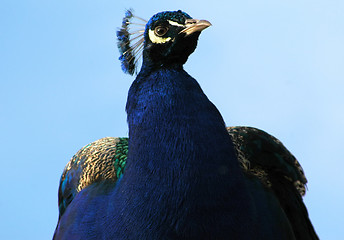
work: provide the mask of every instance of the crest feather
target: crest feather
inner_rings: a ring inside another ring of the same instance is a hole
[[[141,18],[134,15],[132,9],[127,10],[123,19],[121,28],[117,32],[117,39],[118,43],[117,44],[121,55],[119,59],[121,63],[122,70],[126,73],[132,75],[136,72],[138,60],[140,59],[142,52],[144,39],[143,36],[145,28],[147,21]],[[140,20],[142,22],[138,23],[134,22],[134,19]]]

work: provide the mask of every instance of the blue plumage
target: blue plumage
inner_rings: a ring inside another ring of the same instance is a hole
[[[147,24],[147,26],[154,26],[155,23],[162,19],[166,19],[177,22],[177,23],[184,24],[186,19],[191,19],[192,17],[188,14],[180,10],[176,11],[178,12],[168,11],[166,11],[158,13],[151,17]]]
[[[129,128],[129,138],[125,172],[119,180],[111,178],[103,178],[90,182],[74,194],[73,198],[60,218],[55,233],[55,239],[296,239],[296,233],[290,221],[290,215],[280,202],[285,191],[276,196],[277,189],[269,188],[267,184],[283,182],[280,178],[269,179],[265,182],[257,177],[254,172],[244,171],[238,160],[242,148],[247,157],[258,156],[251,152],[261,152],[260,148],[253,148],[243,140],[240,146],[234,145],[231,137],[228,133],[221,115],[203,92],[196,80],[183,69],[183,65],[196,47],[200,32],[211,24],[207,21],[191,19],[189,15],[180,11],[158,13],[148,21],[144,34],[142,68],[129,90],[126,108]],[[258,166],[262,164],[266,174],[275,174],[274,166],[286,166],[284,175],[293,176],[295,167],[290,161],[281,159],[271,162],[249,160]],[[238,134],[233,131],[236,139],[248,139],[243,131]],[[290,182],[302,179],[302,172],[294,177]],[[292,185],[292,192],[299,196],[296,188]],[[123,36],[119,34],[120,42],[127,36]],[[96,175],[104,172],[98,168]],[[287,201],[286,206],[291,206]]]

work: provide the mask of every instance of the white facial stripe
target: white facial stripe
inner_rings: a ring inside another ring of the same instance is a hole
[[[149,29],[149,32],[148,32],[150,40],[154,43],[159,44],[161,44],[167,42],[171,40],[171,37],[169,37],[165,38],[156,36],[153,30]]]
[[[181,24],[178,23],[170,20],[168,20],[169,24],[174,26],[181,27],[185,27],[185,25]]]

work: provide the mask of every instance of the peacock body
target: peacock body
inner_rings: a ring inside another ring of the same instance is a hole
[[[183,65],[196,47],[200,32],[211,25],[208,21],[192,19],[189,15],[181,11],[158,13],[149,20],[143,33],[143,40],[133,47],[129,46],[127,29],[128,19],[132,18],[132,12],[128,13],[118,34],[122,51],[122,67],[132,74],[135,68],[136,49],[143,43],[143,61],[141,70],[129,90],[126,108],[129,128],[129,138],[105,138],[88,145],[79,151],[67,165],[60,181],[59,196],[60,215],[54,238],[59,239],[317,239],[302,200],[306,181],[302,168],[292,155],[277,139],[259,129],[244,127],[226,128],[220,113],[203,92],[196,80],[183,69]]]

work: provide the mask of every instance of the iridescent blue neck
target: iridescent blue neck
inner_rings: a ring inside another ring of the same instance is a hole
[[[137,78],[133,83],[129,91],[126,110],[128,115],[129,133],[129,141],[128,172],[132,164],[149,172],[160,170],[164,172],[169,171],[172,167],[183,168],[190,164],[198,164],[195,166],[189,166],[191,171],[196,168],[196,171],[210,171],[196,162],[214,166],[214,175],[218,169],[231,169],[235,171],[240,171],[235,156],[230,138],[226,130],[222,117],[216,108],[208,99],[195,79],[190,76],[181,68],[162,68],[147,74],[139,74]],[[217,156],[215,160],[213,156]]]

